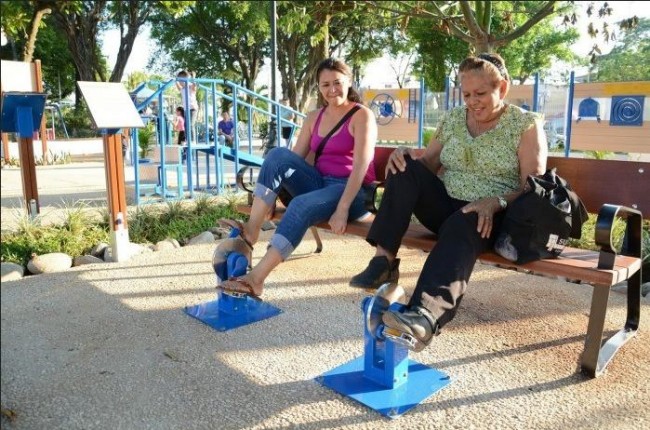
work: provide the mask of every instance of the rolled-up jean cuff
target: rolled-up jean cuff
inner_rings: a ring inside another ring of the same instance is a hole
[[[278,234],[274,234],[271,238],[269,242],[268,246],[275,248],[279,252],[281,256],[283,261],[287,259],[291,254],[294,250],[294,246],[282,235]]]
[[[263,185],[259,183],[257,183],[254,190],[253,195],[259,198],[265,202],[268,206],[272,206],[277,198],[277,194],[270,189]]]

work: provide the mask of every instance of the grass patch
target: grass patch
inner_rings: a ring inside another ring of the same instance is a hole
[[[2,261],[26,265],[33,254],[39,255],[56,252],[63,252],[74,258],[88,253],[96,244],[110,241],[109,215],[107,209],[100,209],[99,213],[90,211],[86,205],[78,204],[66,209],[62,223],[43,225],[39,216],[31,220],[28,216],[22,217],[16,230],[2,233],[0,251]],[[127,218],[130,241],[134,243],[155,243],[162,240],[174,238],[184,245],[191,238],[215,226],[218,219],[225,218],[242,217],[236,211],[236,206],[242,198],[230,192],[220,199],[209,196],[197,198],[194,202],[182,201],[168,202],[167,204],[142,206],[128,212]]]
[[[88,213],[84,204],[73,208],[67,209],[62,224],[43,225],[39,216],[31,220],[28,216],[21,217],[17,230],[9,233],[3,233],[0,241],[1,257],[3,262],[11,262],[26,265],[33,254],[39,255],[54,252],[63,252],[73,257],[86,254],[94,245],[100,242],[105,242],[109,240],[109,231],[103,227],[96,217]]]

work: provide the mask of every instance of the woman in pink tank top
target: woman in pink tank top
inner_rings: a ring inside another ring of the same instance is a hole
[[[327,221],[335,234],[344,234],[348,221],[358,219],[367,215],[364,203],[365,187],[375,180],[373,159],[377,133],[374,115],[367,107],[361,105],[360,96],[352,86],[352,73],[350,68],[340,60],[329,58],[320,63],[316,75],[320,109],[309,113],[305,120],[296,143],[292,150],[279,147],[270,151],[263,164],[256,184],[250,218],[244,223],[233,220],[221,220],[222,224],[238,229],[241,245],[248,250],[249,263],[253,245],[257,242],[261,227],[274,205],[279,192],[286,191],[292,198],[283,217],[269,243],[266,254],[246,275],[224,281],[216,287],[226,292],[244,293],[254,298],[259,298],[263,291],[264,281],[273,269],[288,257],[298,245],[309,227]],[[320,149],[323,138],[356,106],[357,110],[337,129]],[[314,167],[313,159],[315,154],[319,154]]]

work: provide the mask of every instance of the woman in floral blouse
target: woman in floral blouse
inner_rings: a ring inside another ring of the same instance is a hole
[[[503,218],[505,207],[523,192],[527,176],[541,174],[545,171],[547,154],[546,141],[540,116],[504,102],[510,86],[508,73],[502,58],[494,53],[464,59],[459,68],[461,86],[465,105],[453,109],[440,121],[435,135],[424,152],[418,157],[407,148],[397,148],[388,160],[386,188],[379,211],[366,240],[377,249],[366,270],[351,278],[350,286],[362,288],[376,288],[385,283],[397,284],[399,274],[399,247],[413,214],[426,227],[437,234],[437,244],[428,256],[408,305],[403,312],[388,311],[382,316],[386,328],[405,334],[414,341],[412,349],[418,351],[425,347],[444,325],[453,319],[464,293],[476,260],[480,254],[491,248]]]

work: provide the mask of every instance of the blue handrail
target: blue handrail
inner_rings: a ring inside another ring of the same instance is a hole
[[[187,184],[190,197],[194,197],[195,188],[199,182],[198,160],[193,160],[199,156],[195,149],[206,154],[207,181],[209,186],[210,176],[209,155],[215,155],[215,165],[214,169],[217,193],[221,192],[225,186],[223,160],[233,161],[236,171],[240,165],[244,154],[239,152],[239,146],[241,139],[239,135],[239,107],[245,108],[248,115],[248,149],[245,159],[246,164],[262,164],[262,158],[255,157],[252,150],[253,140],[252,118],[254,113],[262,114],[278,124],[276,128],[276,141],[280,142],[282,126],[292,126],[300,129],[301,125],[296,119],[306,117],[306,115],[280,103],[229,80],[201,78],[173,78],[166,81],[153,80],[139,84],[131,94],[136,94],[144,88],[155,88],[154,92],[140,102],[133,100],[137,110],[142,110],[154,102],[158,104],[157,120],[158,124],[158,143],[161,147],[160,171],[161,175],[159,183],[162,189],[160,193],[163,199],[167,198],[166,164],[164,146],[173,143],[168,137],[168,125],[165,113],[168,108],[164,92],[177,82],[184,82],[185,99],[189,100],[189,84],[194,83],[199,91],[205,95],[202,105],[205,117],[201,121],[205,138],[205,145],[199,145],[197,129],[192,128],[189,108],[185,113],[187,152],[186,150]],[[219,99],[231,102],[233,111],[233,122],[235,127],[234,148],[220,148],[217,137],[217,103]],[[136,204],[140,204],[138,142],[137,132],[132,135],[133,155],[135,174]],[[212,115],[211,123],[214,136],[214,143],[210,144],[210,138],[208,117]],[[295,119],[292,121],[282,118],[282,112],[292,112]],[[254,100],[268,104],[270,110],[258,107],[254,104]],[[196,184],[193,177],[194,162],[196,161]],[[182,197],[182,190],[179,190],[179,197]],[[212,108],[210,113],[210,103]]]

